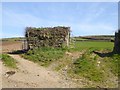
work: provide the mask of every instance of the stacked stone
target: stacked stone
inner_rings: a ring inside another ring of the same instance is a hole
[[[115,39],[114,44],[114,48],[113,52],[115,53],[119,53],[120,55],[120,30],[117,30],[119,31],[115,33]]]
[[[52,27],[54,28],[50,27],[46,28],[41,28],[27,27],[26,30],[26,36],[25,34],[27,41],[29,49],[30,48],[39,47],[37,48],[47,46],[47,47],[49,46],[58,47],[62,47],[63,44],[68,46],[69,45],[70,31],[70,27]]]

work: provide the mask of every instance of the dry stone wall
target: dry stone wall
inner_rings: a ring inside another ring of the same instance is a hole
[[[114,48],[113,52],[115,53],[119,53],[120,55],[120,30],[119,28],[118,32],[115,33],[115,39],[114,44]]]
[[[70,36],[70,27],[54,27],[40,28],[28,27],[27,26],[25,35],[27,42],[27,44],[29,49],[37,47],[43,47],[47,46],[58,47],[62,47],[63,45],[68,46],[69,46]]]

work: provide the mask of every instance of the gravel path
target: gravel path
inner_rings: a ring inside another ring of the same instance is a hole
[[[17,60],[17,65],[18,69],[12,69],[8,68],[3,65],[2,66],[2,87],[5,88],[22,88],[20,87],[25,88],[72,88],[76,87],[74,83],[70,82],[69,82],[66,80],[62,78],[61,77],[59,74],[53,71],[38,65],[38,64],[32,62],[28,60],[22,58],[18,55],[14,55],[10,54],[11,57]],[[15,74],[11,75],[8,77],[5,73],[9,71],[15,71]]]

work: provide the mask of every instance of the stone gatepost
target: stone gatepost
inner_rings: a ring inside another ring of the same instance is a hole
[[[117,30],[119,31],[115,33],[115,37],[114,46],[113,52],[119,54],[120,54],[120,30]]]

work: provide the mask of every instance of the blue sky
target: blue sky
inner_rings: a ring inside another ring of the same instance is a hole
[[[107,34],[109,35],[114,34],[114,33],[118,28],[118,3],[116,2],[78,2],[65,2],[61,3],[57,2],[44,2],[46,3],[40,2],[3,2],[2,5],[2,36],[3,38],[8,37],[17,37],[24,36],[25,28],[25,27],[29,26],[34,27],[40,27],[67,26],[71,26],[72,36],[97,35],[95,34],[99,35]]]

